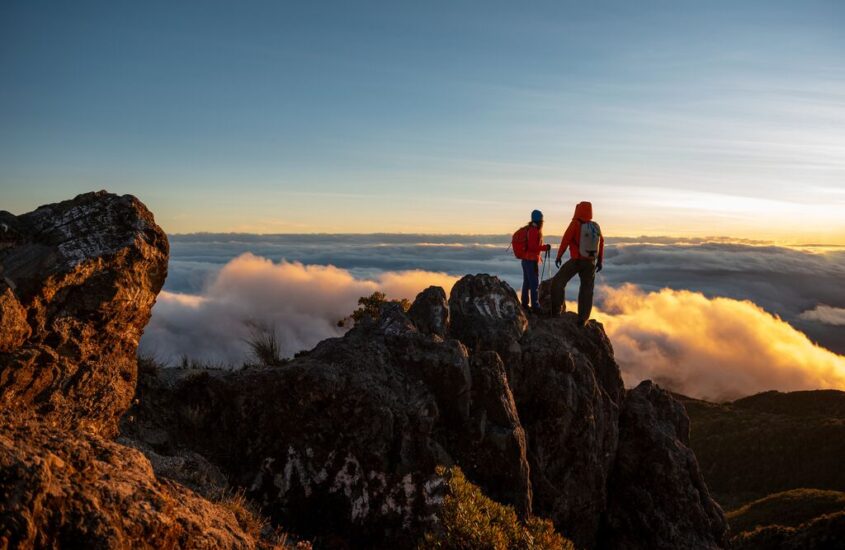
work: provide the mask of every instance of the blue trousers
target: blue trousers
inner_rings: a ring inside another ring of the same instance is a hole
[[[523,278],[522,294],[521,298],[522,304],[526,308],[529,304],[528,299],[530,294],[532,308],[539,309],[538,291],[539,283],[539,262],[531,260],[522,260]]]

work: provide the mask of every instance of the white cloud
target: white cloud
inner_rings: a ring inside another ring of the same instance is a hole
[[[826,305],[818,305],[815,309],[804,311],[798,318],[809,321],[814,321],[830,325],[839,326],[845,326],[845,308],[839,308]]]
[[[331,266],[307,265],[289,262],[276,263],[248,253],[235,258],[223,267],[200,294],[182,294],[164,291],[159,297],[141,343],[141,352],[152,355],[165,362],[174,363],[184,356],[200,361],[221,364],[240,364],[247,356],[248,347],[245,341],[251,331],[245,321],[256,321],[262,324],[275,327],[285,356],[312,347],[322,340],[343,334],[335,323],[356,308],[358,298],[380,289],[389,298],[414,298],[419,291],[434,283],[449,290],[458,278],[441,273],[418,271],[384,272],[372,280],[355,278],[349,271]]]

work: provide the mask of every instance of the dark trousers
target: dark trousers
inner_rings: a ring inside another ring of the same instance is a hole
[[[565,286],[578,273],[580,281],[580,287],[578,299],[578,317],[583,323],[590,319],[592,307],[596,267],[594,262],[587,259],[569,259],[552,278],[551,289],[551,310],[553,315],[558,314],[565,298]]]
[[[522,260],[523,282],[521,299],[523,307],[528,307],[529,291],[531,300],[531,307],[539,309],[538,289],[539,285],[539,262],[531,260]]]

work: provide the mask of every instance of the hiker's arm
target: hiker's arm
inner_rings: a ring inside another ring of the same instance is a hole
[[[574,238],[578,228],[578,223],[574,220],[572,220],[566,230],[562,238],[560,246],[557,253],[557,260],[561,259],[565,252],[567,247]]]
[[[597,259],[598,264],[603,264],[604,241],[603,235],[600,235],[599,249],[598,254],[598,261]]]

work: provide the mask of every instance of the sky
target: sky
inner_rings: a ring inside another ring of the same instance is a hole
[[[0,208],[19,214],[82,192],[102,188],[141,197],[167,232],[366,233],[370,232],[504,234],[524,222],[533,207],[544,210],[549,227],[560,233],[577,201],[590,200],[606,235],[728,236],[791,243],[845,244],[845,3],[836,1],[658,2],[214,2],[35,2],[10,0],[0,4]]]

